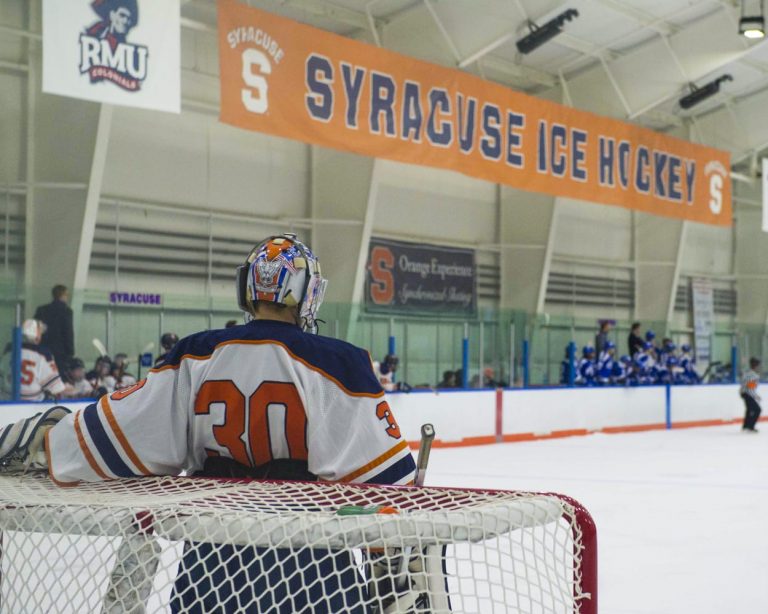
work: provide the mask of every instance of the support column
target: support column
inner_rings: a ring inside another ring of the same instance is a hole
[[[637,239],[636,284],[635,309],[636,318],[648,327],[666,325],[670,311],[670,306],[674,307],[676,288],[676,280],[679,275],[679,265],[682,254],[681,241],[685,241],[685,222],[668,218],[641,213],[637,213],[636,235]]]
[[[734,184],[735,228],[735,243],[734,270],[736,278],[737,302],[737,323],[749,325],[768,325],[768,244],[765,233],[761,230],[762,222],[760,182],[750,185],[739,182]]]
[[[41,41],[29,39],[26,181],[27,185],[25,241],[25,256],[26,316],[30,318],[38,305],[49,302],[51,286],[61,283],[72,289],[75,326],[76,333],[82,306],[82,292],[77,292],[85,286],[107,148],[111,109],[102,110],[99,104],[41,93]],[[30,29],[37,32],[40,28],[39,2],[31,2],[30,7]],[[76,344],[82,345],[76,335]]]
[[[548,195],[525,192],[501,185],[500,190],[500,240],[502,249],[500,258],[501,274],[501,307],[523,310],[529,313],[536,313],[540,308],[546,287],[554,230],[556,199]]]
[[[334,276],[329,281],[325,299],[328,308],[325,313],[335,312],[335,317],[343,323],[339,330],[342,337],[355,342],[355,327],[362,298],[367,250],[374,219],[377,190],[376,169],[381,163],[372,158],[316,147],[312,151],[312,248],[317,254],[325,270],[334,270]]]

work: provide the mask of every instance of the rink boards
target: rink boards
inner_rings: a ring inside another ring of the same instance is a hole
[[[551,388],[450,391],[416,390],[409,393],[390,393],[387,397],[404,435],[411,442],[418,441],[421,424],[430,422],[436,426],[436,446],[453,446],[474,445],[506,441],[520,441],[588,434],[594,432],[616,433],[633,431],[723,424],[739,420],[744,411],[737,384],[722,385],[583,388]],[[0,404],[0,426],[36,413],[49,404],[27,403],[23,404]],[[87,406],[86,402],[63,403],[74,410]]]

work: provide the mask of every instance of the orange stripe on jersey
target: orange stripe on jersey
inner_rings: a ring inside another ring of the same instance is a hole
[[[80,410],[75,416],[74,421],[74,425],[79,445],[89,465],[99,477],[105,480],[109,480],[111,479],[98,465],[94,457],[90,451],[83,435],[79,422],[79,418],[82,412]]]
[[[44,445],[46,458],[49,477],[57,486],[64,488],[73,487],[79,485],[81,481],[67,482],[58,480],[53,473],[50,451],[49,434],[50,436],[50,430],[49,428],[44,437]]]
[[[409,446],[407,442],[403,440],[387,451],[369,463],[363,466],[351,473],[339,479],[340,482],[349,482],[369,472]]]
[[[278,341],[270,340],[231,340],[219,343],[214,348],[213,352],[220,347],[231,345],[275,345],[282,348],[295,360],[301,363],[309,369],[332,381],[347,394],[354,397],[358,397],[379,398],[384,396],[384,392],[376,393],[358,393],[350,391],[333,376],[296,355],[284,344]],[[183,355],[180,360],[190,359],[191,360],[209,360],[212,354],[201,356],[187,354]],[[166,366],[150,369],[150,373],[154,373],[169,370],[173,370],[178,369],[179,365],[166,365]]]
[[[107,396],[101,397],[101,407],[104,413],[108,423],[126,454],[137,469],[145,475],[152,475],[152,473],[142,464],[137,455],[129,443],[125,435],[119,426],[109,403]]]

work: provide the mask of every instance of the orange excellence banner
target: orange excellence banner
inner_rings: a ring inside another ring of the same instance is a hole
[[[340,36],[228,0],[218,0],[218,20],[221,84],[221,121],[248,129],[365,155],[457,171],[470,176],[531,191],[625,207],[653,214],[719,225],[731,225],[730,158],[726,152],[681,140],[630,124],[532,97],[459,71],[431,64]]]

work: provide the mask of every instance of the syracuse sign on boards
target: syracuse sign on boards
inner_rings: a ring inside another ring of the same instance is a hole
[[[681,140],[634,125],[535,98],[456,70],[437,66],[311,27],[227,0],[218,0],[218,14],[221,75],[221,120],[236,126],[366,155],[453,170],[475,177],[526,190],[620,206],[654,214],[720,225],[731,225],[730,159],[726,152]]]

